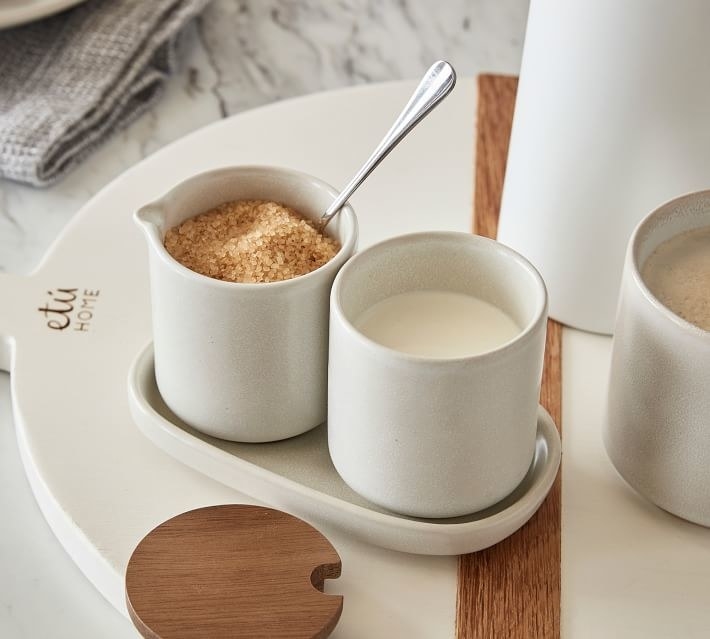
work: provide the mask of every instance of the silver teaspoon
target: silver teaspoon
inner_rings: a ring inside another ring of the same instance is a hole
[[[408,102],[390,129],[365,163],[329,207],[320,219],[319,225],[322,230],[339,211],[357,189],[377,166],[408,133],[449,94],[454,87],[456,80],[456,74],[452,66],[445,61],[437,61],[427,71]]]

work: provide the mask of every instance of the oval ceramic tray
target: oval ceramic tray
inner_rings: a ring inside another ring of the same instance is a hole
[[[264,502],[319,523],[335,525],[367,542],[395,550],[419,554],[446,555],[474,552],[493,545],[514,532],[527,522],[544,500],[555,478],[560,461],[561,447],[558,432],[549,414],[540,406],[535,455],[529,471],[519,486],[507,498],[487,509],[464,517],[430,520],[401,516],[382,509],[361,498],[342,481],[332,464],[328,451],[326,426],[322,425],[300,436],[272,443],[248,444],[220,440],[203,434],[187,425],[172,413],[161,398],[155,381],[152,344],[140,353],[129,373],[128,386],[130,410],[137,425],[152,442],[180,461],[212,478]]]

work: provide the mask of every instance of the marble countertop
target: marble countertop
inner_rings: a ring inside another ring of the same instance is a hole
[[[483,72],[518,73],[527,11],[527,0],[453,0],[442,3],[435,0],[390,2],[355,0],[334,3],[323,0],[265,0],[257,3],[246,0],[215,0],[195,23],[187,29],[181,72],[171,80],[162,99],[140,119],[116,135],[63,181],[44,190],[0,180],[0,272],[29,273],[75,212],[106,184],[143,158],[172,141],[215,120],[282,99],[350,85],[419,77],[432,62],[441,57],[451,62],[461,76]]]
[[[389,2],[373,0],[262,0],[215,0],[186,33],[182,70],[170,81],[163,99],[131,126],[116,135],[62,182],[44,190],[0,180],[0,272],[30,273],[71,218],[94,194],[136,162],[172,141],[210,122],[274,101],[349,85],[418,77],[437,58],[449,59],[461,77],[483,72],[518,73],[528,4],[527,0],[453,0],[443,3],[431,0]],[[0,529],[0,565],[4,566],[0,587],[0,636],[7,639],[23,637],[135,637],[131,624],[102,599],[69,559],[43,520],[23,475],[14,439],[8,375],[0,373],[0,508],[14,515]]]

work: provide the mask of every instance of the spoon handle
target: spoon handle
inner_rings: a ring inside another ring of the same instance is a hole
[[[328,208],[321,218],[321,229],[325,227],[367,177],[404,137],[436,106],[448,95],[455,85],[456,77],[454,69],[446,61],[438,61],[429,68],[401,113],[372,154],[358,172]]]

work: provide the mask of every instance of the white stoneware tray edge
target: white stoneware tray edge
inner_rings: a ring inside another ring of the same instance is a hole
[[[496,511],[489,516],[471,521],[442,522],[406,518],[362,506],[320,491],[241,458],[210,442],[197,437],[159,413],[147,397],[157,392],[153,371],[152,344],[148,344],[136,359],[128,374],[129,408],[136,425],[147,438],[167,453],[193,469],[269,505],[281,508],[316,523],[331,524],[367,542],[394,550],[418,554],[455,555],[478,551],[497,543],[523,526],[539,508],[554,482],[561,459],[561,444],[557,430],[549,414],[540,406],[538,417],[538,431],[533,478],[522,480],[526,487],[521,499]]]

